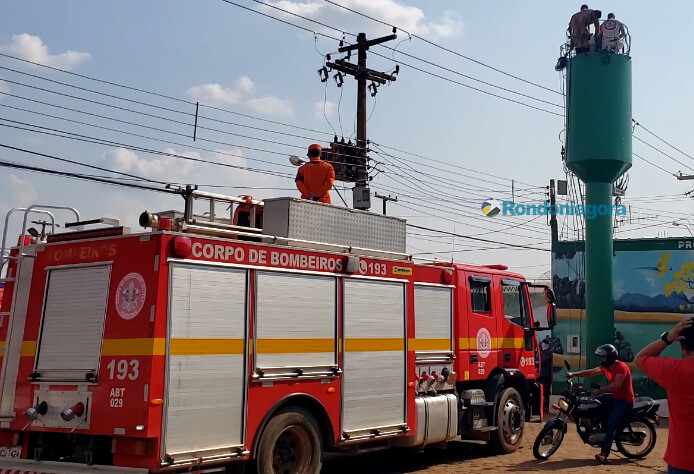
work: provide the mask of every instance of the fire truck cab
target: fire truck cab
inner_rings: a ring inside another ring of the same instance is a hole
[[[246,462],[256,462],[259,474],[320,472],[323,451],[354,451],[389,446],[420,448],[457,439],[486,440],[501,452],[514,452],[521,444],[525,422],[541,411],[541,389],[537,382],[540,360],[536,331],[554,326],[554,296],[546,287],[547,313],[534,317],[526,279],[500,265],[481,266],[415,261],[406,254],[405,220],[293,198],[277,198],[260,202],[188,189],[184,193],[185,211],[145,212],[139,218],[145,232],[136,233],[108,219],[82,220],[75,209],[41,205],[10,211],[24,216],[19,243],[5,253],[9,213],[3,238],[4,291],[0,313],[0,472],[59,473],[88,472],[148,473],[165,472],[241,472]],[[64,232],[27,230],[28,216],[38,212],[53,219],[58,211],[76,215]],[[236,206],[246,206],[244,226],[234,219]],[[257,209],[262,210],[262,227],[256,226]],[[230,208],[225,216],[216,211],[219,204]],[[210,206],[205,213],[195,209],[201,202]]]

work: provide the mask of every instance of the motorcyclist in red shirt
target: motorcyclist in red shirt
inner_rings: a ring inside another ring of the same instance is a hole
[[[604,387],[594,390],[591,395],[598,398],[604,407],[606,415],[606,434],[600,454],[596,454],[595,458],[602,464],[606,464],[615,435],[616,431],[633,406],[634,396],[631,373],[629,367],[623,362],[617,360],[618,352],[612,344],[603,344],[596,349],[595,354],[601,357],[601,363],[599,367],[567,374],[571,376],[581,376],[594,377],[603,374],[607,377],[609,384]]]

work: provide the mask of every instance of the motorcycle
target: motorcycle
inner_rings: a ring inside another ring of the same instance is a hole
[[[591,397],[589,391],[583,390],[582,385],[575,388],[572,379],[567,374],[564,394],[553,407],[557,410],[557,414],[547,422],[538,435],[533,445],[533,454],[537,460],[546,460],[558,450],[568,429],[568,424],[573,421],[583,442],[594,447],[601,447],[606,434],[603,420],[605,419],[605,408],[600,401]],[[648,455],[656,445],[656,432],[655,425],[659,425],[659,419],[656,413],[660,404],[647,397],[640,397],[626,417],[622,425],[615,434],[615,442],[618,452],[631,459],[639,459]],[[571,369],[570,364],[565,361],[567,372]],[[593,388],[600,388],[596,384]]]

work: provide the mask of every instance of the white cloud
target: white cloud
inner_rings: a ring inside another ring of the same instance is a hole
[[[328,101],[326,102],[316,102],[314,106],[314,113],[315,117],[320,119],[324,118],[324,114],[328,117],[332,117],[336,110],[336,103]]]
[[[255,88],[254,84],[252,80],[246,76],[243,76],[236,80],[235,86],[238,90],[245,94],[251,94],[254,92]]]
[[[92,56],[86,52],[69,50],[63,53],[55,54],[51,54],[49,50],[40,37],[24,33],[17,35],[13,35],[10,44],[0,45],[0,52],[8,54],[30,61],[45,65],[62,69],[71,69]]]
[[[446,11],[440,23],[432,23],[427,26],[433,31],[432,36],[447,37],[453,37],[459,35],[462,30],[463,24],[459,17],[456,13],[450,11]]]
[[[101,215],[118,219],[122,225],[129,227],[134,231],[141,231],[138,220],[140,213],[146,210],[152,212],[162,211],[165,208],[152,208],[151,196],[155,193],[149,193],[147,204],[140,198],[133,198],[121,193],[110,192],[104,206],[101,211]]]
[[[278,178],[272,175],[260,173],[238,168],[210,166],[206,166],[197,176],[198,183],[204,183],[217,184],[235,187],[247,186],[252,187],[270,187],[277,186]],[[255,168],[253,163],[249,164],[241,148],[235,147],[227,149],[219,149],[205,158],[216,162],[228,164],[238,167],[244,168],[248,167]],[[243,193],[242,189],[233,188],[230,190],[220,190],[219,193],[226,194],[237,195]],[[260,194],[264,195],[267,193],[263,192]],[[252,195],[254,191],[250,191]]]
[[[255,112],[268,115],[291,117],[295,114],[291,105],[291,101],[285,99],[281,99],[275,96],[266,96],[266,97],[251,99],[245,102],[248,108]]]
[[[11,193],[15,200],[15,202],[22,203],[23,206],[34,204],[37,201],[38,195],[34,187],[31,182],[20,179],[14,174],[9,174]]]
[[[410,33],[433,37],[450,37],[458,35],[462,29],[462,22],[458,16],[452,12],[446,12],[440,22],[428,20],[423,11],[419,8],[402,4],[394,0],[340,0],[341,5],[378,19],[386,23],[394,25]],[[286,0],[281,0],[277,2],[265,2],[269,5],[350,31],[364,31],[376,34],[385,34],[384,25],[380,25],[368,19],[326,2],[314,0],[305,3]],[[279,11],[268,6],[260,6],[259,10],[277,15],[312,29],[319,28],[325,33],[337,35],[335,31],[318,26],[314,23],[301,20],[294,16]]]
[[[226,105],[241,105],[255,112],[266,115],[291,117],[295,114],[290,100],[271,95],[262,97],[254,97],[255,90],[255,86],[252,80],[246,76],[241,76],[230,86],[224,86],[217,83],[204,84],[194,86],[188,89],[187,93],[192,99],[207,105],[213,105],[217,106]]]
[[[253,81],[245,75],[236,80],[232,86],[225,87],[217,83],[213,83],[194,86],[188,89],[187,94],[194,100],[210,105],[238,104],[246,97],[254,92],[255,87]]]
[[[0,80],[0,99],[1,101],[4,97],[3,93],[4,94],[7,93],[10,91],[9,87],[5,81]]]
[[[107,151],[103,156],[109,162],[115,171],[133,174],[148,178],[164,180],[168,179],[173,182],[179,182],[193,170],[194,166],[194,162],[181,158],[170,156],[164,156],[152,158],[142,158],[132,151],[122,148]],[[164,150],[165,153],[187,156],[195,158],[199,158],[200,154],[193,152],[178,152],[173,149],[169,148]]]

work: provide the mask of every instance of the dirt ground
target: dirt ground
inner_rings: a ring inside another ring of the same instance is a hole
[[[452,474],[491,472],[531,472],[552,471],[564,474],[619,473],[666,473],[666,465],[662,460],[667,440],[667,428],[662,426],[657,431],[657,446],[646,459],[635,461],[628,460],[618,453],[611,453],[610,464],[605,466],[598,465],[594,458],[598,450],[583,444],[575,430],[575,426],[571,426],[559,450],[547,461],[539,462],[532,456],[532,445],[543,424],[537,423],[528,423],[526,429],[523,444],[515,453],[501,456],[491,455],[486,445],[470,442],[452,442],[444,449],[428,448],[422,453],[415,453],[401,450],[387,450],[356,455],[342,455],[330,454],[326,457],[322,472],[326,474],[384,474],[407,473]]]

